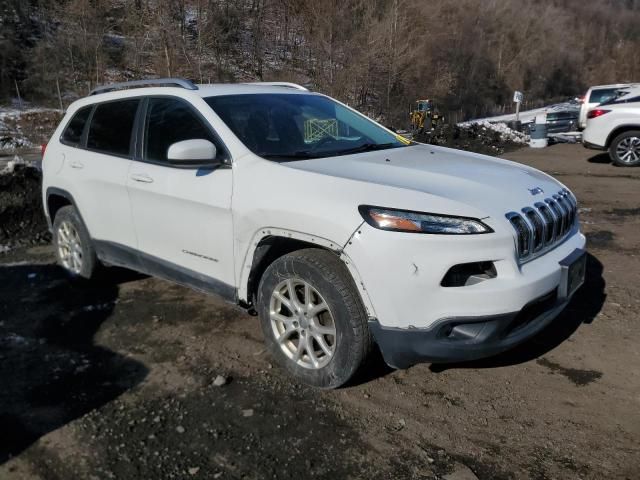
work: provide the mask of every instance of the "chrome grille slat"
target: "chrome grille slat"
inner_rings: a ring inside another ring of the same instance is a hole
[[[516,231],[517,241],[517,247],[519,252],[523,252],[524,255],[528,255],[530,246],[530,230],[527,223],[518,213],[514,212],[507,213],[507,217]]]
[[[544,238],[544,223],[541,218],[537,211],[530,207],[526,207],[521,210],[525,214],[525,218],[529,223],[529,225],[532,231],[532,252],[536,252],[540,250],[543,246]]]
[[[555,238],[555,222],[553,214],[550,210],[548,206],[540,202],[539,202],[534,205],[540,213],[543,219],[545,225],[544,246],[552,244]]]
[[[556,193],[553,197],[563,211],[563,224],[562,235],[564,236],[570,228],[570,208],[565,199]]]
[[[555,233],[556,231],[556,238],[560,238],[564,229],[563,211],[556,201],[550,198],[545,199],[545,201],[549,206],[556,218]]]
[[[577,200],[568,190],[564,189],[548,198],[531,206],[526,206],[521,209],[521,213],[510,211],[506,216],[516,233],[518,258],[522,261],[527,261],[553,248],[562,241],[570,232],[577,221]]]

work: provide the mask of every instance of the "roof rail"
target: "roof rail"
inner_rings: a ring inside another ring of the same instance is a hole
[[[287,82],[247,82],[246,85],[254,85],[273,86],[280,87],[291,88],[304,91],[309,91],[308,89],[301,85],[295,83]]]
[[[179,87],[190,90],[197,90],[198,88],[194,83],[189,80],[178,78],[160,78],[158,79],[150,79],[131,81],[104,85],[97,87],[90,92],[89,96],[101,93],[132,88],[136,88],[150,86],[168,86]]]

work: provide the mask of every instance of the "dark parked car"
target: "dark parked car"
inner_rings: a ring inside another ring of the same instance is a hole
[[[550,112],[547,115],[547,133],[562,133],[575,131],[577,130],[579,111],[577,110],[570,110],[566,111]]]

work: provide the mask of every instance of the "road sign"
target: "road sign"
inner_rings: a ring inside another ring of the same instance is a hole
[[[519,116],[520,106],[523,101],[524,96],[522,92],[518,91],[514,92],[513,100],[516,104],[516,122],[520,121],[519,120]]]

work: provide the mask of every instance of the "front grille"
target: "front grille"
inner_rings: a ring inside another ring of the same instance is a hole
[[[542,252],[552,248],[563,240],[572,229],[577,220],[577,201],[568,190],[564,189],[553,196],[533,205],[522,208],[520,212],[509,212],[506,216],[515,230],[516,234],[518,256],[520,260],[528,260]]]

